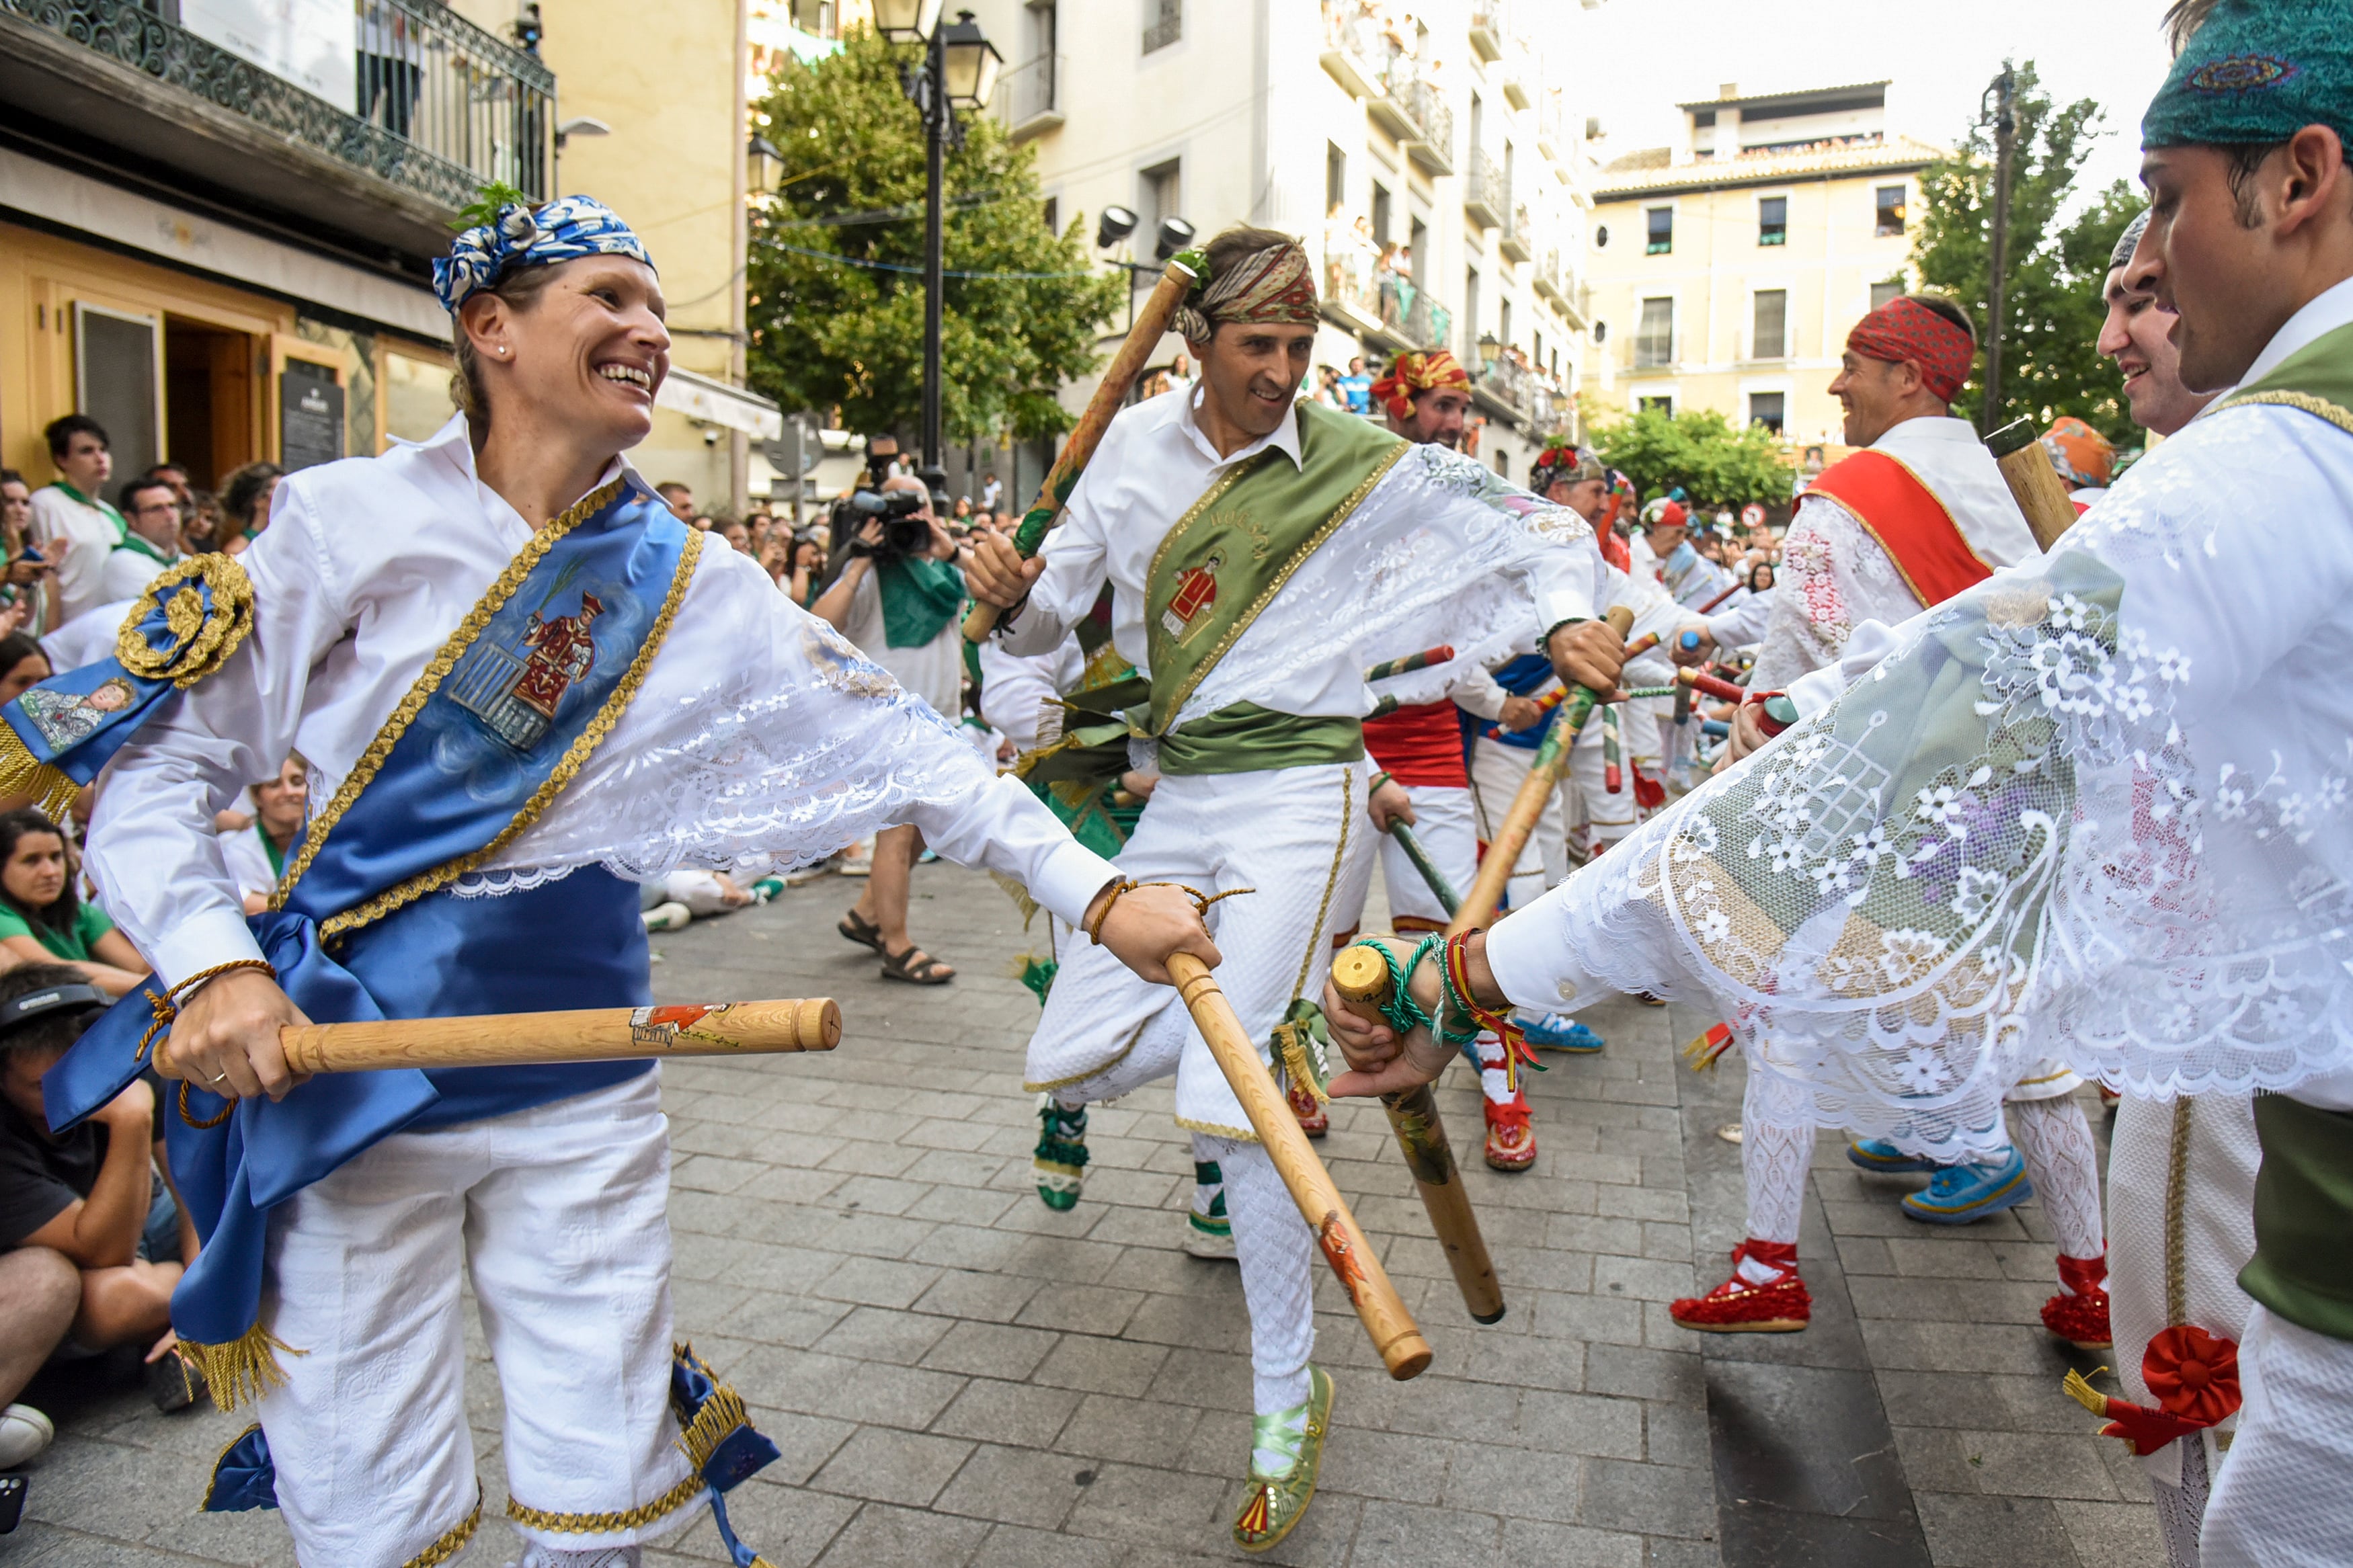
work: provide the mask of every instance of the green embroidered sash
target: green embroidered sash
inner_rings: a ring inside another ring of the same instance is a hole
[[[2221,399],[2217,409],[2246,404],[2263,404],[2295,407],[2321,418],[2348,434],[2353,434],[2353,323],[2332,330],[2286,357],[2266,375]]]
[[[1236,467],[1213,485],[1169,531],[1155,552],[1146,577],[1145,617],[1152,689],[1148,720],[1150,734],[1165,738],[1172,716],[1313,552],[1334,532],[1408,449],[1408,443],[1366,420],[1314,404],[1297,405],[1301,461],[1296,468],[1272,448]]]
[[[1228,773],[1327,763],[1348,763],[1363,760],[1362,721],[1352,717],[1289,715],[1245,701],[1220,709],[1160,738],[1159,770],[1168,775]]]
[[[2288,1321],[2331,1338],[2353,1342],[2353,1257],[2345,1245],[2353,1213],[2353,1115],[2317,1108],[2284,1096],[2264,1094],[2254,1100],[2254,1117],[2262,1153],[2253,1202],[2255,1251],[2237,1279],[2249,1295]]]

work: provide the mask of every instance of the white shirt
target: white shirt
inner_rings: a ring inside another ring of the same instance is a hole
[[[1105,860],[1081,847],[1018,782],[996,779],[949,724],[907,697],[829,628],[789,602],[750,559],[718,545],[703,548],[676,618],[633,703],[548,810],[458,892],[493,893],[593,863],[635,881],[658,879],[683,864],[732,868],[767,855],[790,864],[816,860],[885,825],[913,822],[941,854],[1022,880],[1040,903],[1071,924],[1115,873]],[[462,416],[426,444],[305,469],[283,482],[269,529],[240,559],[255,588],[254,631],[232,659],[142,728],[109,765],[89,840],[88,864],[110,913],[168,982],[256,952],[211,815],[299,751],[323,795],[334,791],[453,630],[533,535],[529,524],[478,479]],[[643,478],[618,461],[607,473],[651,496]]]
[[[268,849],[263,841],[261,826],[257,822],[248,826],[216,835],[223,859],[240,898],[251,895],[269,896],[276,887],[279,874],[271,864]]]
[[[54,671],[60,673],[113,656],[120,627],[132,607],[131,599],[106,602],[39,638]]]
[[[1725,609],[1703,618],[1709,635],[1720,648],[1730,649],[1744,647],[1758,642],[1765,634],[1774,608],[1778,588],[1768,588],[1760,594],[1745,587],[1737,590]]]
[[[1363,674],[1371,662],[1446,640],[1464,658],[1487,658],[1496,628],[1523,649],[1560,621],[1592,616],[1602,597],[1605,567],[1583,519],[1508,487],[1474,460],[1427,445],[1401,456],[1349,517],[1291,576],[1175,715],[1172,728],[1243,700],[1297,716],[1362,717],[1374,703]],[[1268,435],[1221,458],[1195,419],[1199,393],[1180,389],[1144,402],[1115,417],[1041,554],[1048,566],[1003,641],[1014,655],[1050,653],[1112,583],[1113,644],[1142,672],[1150,673],[1144,613],[1147,574],[1161,540],[1221,474],[1269,449],[1299,465],[1298,414]]]
[[[1023,657],[1007,652],[994,637],[981,644],[977,651],[981,673],[981,710],[986,721],[1014,742],[1018,752],[1037,750],[1040,717],[1050,702],[1074,689],[1083,678],[1087,661],[1076,634],[1072,632],[1050,653]]]
[[[54,484],[34,492],[29,533],[46,559],[57,565],[52,589],[58,596],[60,626],[108,600],[100,581],[109,556],[128,527],[111,508],[83,502]]]
[[[1761,638],[1752,685],[1758,690],[1788,689],[1804,675],[1837,662],[1851,633],[1865,620],[1894,627],[1923,610],[1888,552],[1853,514],[1825,493],[1810,492],[1801,499],[1783,544],[1773,614]],[[1869,448],[1896,458],[1942,501],[1971,551],[1994,569],[2039,556],[2041,551],[1992,459],[1968,422],[1952,417],[1919,417],[1893,426]]]
[[[852,591],[844,633],[869,658],[890,672],[905,689],[927,701],[936,711],[953,720],[961,715],[963,674],[961,622],[954,616],[930,642],[917,647],[896,647],[888,643],[879,588],[879,565],[871,562]]]
[[[163,562],[133,546],[125,545],[113,548],[104,562],[100,579],[100,605],[132,599],[142,593],[152,580],[182,558],[175,553]]]

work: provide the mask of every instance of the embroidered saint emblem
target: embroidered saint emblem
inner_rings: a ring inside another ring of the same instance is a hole
[[[113,717],[130,707],[136,696],[128,680],[111,677],[86,695],[60,692],[36,686],[22,693],[19,707],[29,717],[52,752],[66,751],[88,739]]]
[[[558,706],[568,689],[593,668],[597,656],[593,625],[606,607],[595,594],[584,592],[575,614],[550,618],[533,610],[512,645],[500,646],[484,638],[461,660],[451,694],[456,703],[474,713],[492,734],[519,752],[529,752],[553,727]]]
[[[1213,550],[1200,564],[1185,570],[1179,576],[1177,586],[1161,617],[1165,633],[1182,643],[1215,606],[1217,596],[1216,574],[1225,562],[1222,550]]]

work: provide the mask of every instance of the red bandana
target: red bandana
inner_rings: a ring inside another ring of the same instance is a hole
[[[1957,395],[1970,370],[1976,346],[1969,333],[1912,298],[1898,297],[1863,318],[1848,335],[1847,347],[1869,358],[1894,363],[1910,361],[1918,363],[1928,392],[1947,404]]]
[[[1388,374],[1371,384],[1370,395],[1382,403],[1391,416],[1401,420],[1412,416],[1416,393],[1446,386],[1470,386],[1470,377],[1451,351],[1440,349],[1426,353],[1402,352],[1393,361]]]

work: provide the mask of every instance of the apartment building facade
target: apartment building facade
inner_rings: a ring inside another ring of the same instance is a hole
[[[1838,444],[1841,410],[1828,392],[1848,330],[1865,313],[1905,288],[1919,175],[1942,150],[1887,129],[1887,81],[1746,97],[1728,83],[1715,99],[1682,104],[1682,133],[1675,145],[1636,152],[1606,163],[1596,176],[1588,250],[1595,296],[1586,386],[1601,408],[1715,409],[1737,424],[1762,423],[1795,448]]]

